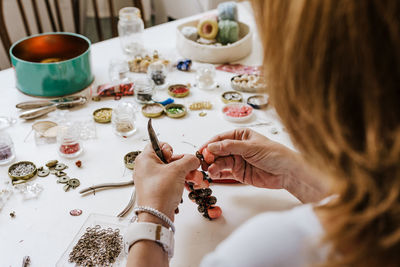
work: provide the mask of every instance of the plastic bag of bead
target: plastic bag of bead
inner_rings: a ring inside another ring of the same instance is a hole
[[[95,96],[98,97],[92,100],[96,100],[97,98],[105,97],[114,97],[115,99],[119,99],[123,96],[133,96],[134,92],[134,84],[132,83],[125,83],[116,85],[110,84],[106,84],[100,85],[98,86],[96,91],[97,95]]]
[[[125,266],[127,261],[128,250],[123,237],[130,222],[130,219],[122,219],[117,217],[98,214],[90,214],[70,244],[56,264],[56,267],[77,266]],[[96,240],[96,242],[89,241],[91,240]],[[111,257],[104,256],[106,255],[111,256]]]

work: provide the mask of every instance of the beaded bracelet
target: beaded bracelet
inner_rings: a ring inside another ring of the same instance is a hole
[[[170,218],[168,216],[154,208],[146,206],[135,206],[133,210],[137,217],[140,212],[145,212],[155,216],[156,217],[160,219],[167,224],[168,224],[174,234],[175,232],[175,228],[174,224]]]

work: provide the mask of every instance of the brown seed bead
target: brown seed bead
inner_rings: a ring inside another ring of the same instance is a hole
[[[174,214],[178,214],[179,212],[179,208],[177,207],[174,212],[176,213]]]

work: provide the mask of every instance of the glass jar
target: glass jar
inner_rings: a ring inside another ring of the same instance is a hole
[[[142,55],[144,50],[143,39],[144,24],[139,9],[134,7],[125,7],[120,10],[119,13],[118,32],[123,52],[130,57],[133,57]]]
[[[160,88],[160,89],[166,86],[167,70],[166,66],[161,62],[157,61],[149,65],[147,73],[149,79],[150,79],[153,81],[156,88]]]
[[[128,76],[129,72],[129,68],[128,64],[125,60],[119,59],[112,59],[109,64],[109,70],[108,68],[109,73],[109,77],[112,84],[120,84],[129,83],[130,80]]]
[[[154,92],[154,85],[151,79],[138,79],[134,81],[134,93],[136,101],[141,104],[145,104],[152,103],[153,96]]]
[[[10,136],[5,132],[0,132],[0,165],[4,165],[9,163],[15,158],[15,154],[14,145]]]
[[[58,151],[60,156],[68,158],[73,158],[78,156],[83,152],[83,148],[81,143],[80,140],[80,132],[78,128],[73,126],[72,124],[67,124],[60,126],[58,130],[57,140],[58,144]]]
[[[215,80],[216,72],[214,65],[209,64],[205,64],[198,67],[197,66],[196,77],[196,82],[198,86],[198,88],[202,89],[207,90],[215,89],[217,84]]]
[[[114,132],[118,135],[125,137],[129,136],[135,133],[137,128],[136,127],[136,119],[135,112],[136,110],[133,104],[128,102],[122,102],[118,104],[117,108],[113,109],[112,115],[111,119]]]

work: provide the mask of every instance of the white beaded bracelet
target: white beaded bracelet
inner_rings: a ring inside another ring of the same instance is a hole
[[[135,217],[137,217],[140,212],[145,212],[153,215],[165,222],[167,224],[168,224],[174,234],[175,232],[175,228],[174,224],[170,218],[168,216],[154,208],[146,206],[135,206],[133,210],[136,215]]]

